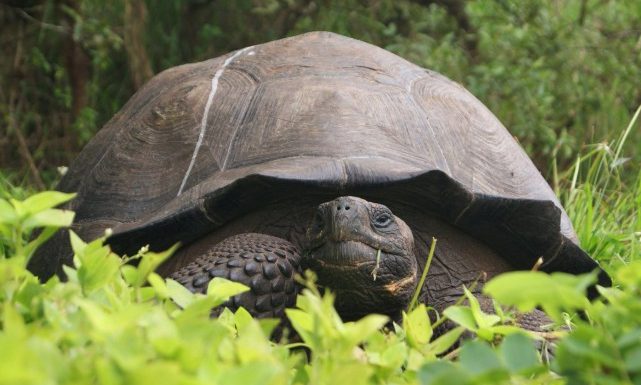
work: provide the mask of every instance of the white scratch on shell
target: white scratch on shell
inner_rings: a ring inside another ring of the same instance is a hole
[[[211,88],[205,107],[201,122],[199,136],[193,152],[191,160],[178,191],[177,196],[181,195],[186,183],[195,163],[200,147],[201,147],[206,129],[207,120],[214,96],[218,87],[218,82],[225,69],[232,61],[245,52],[254,46],[250,46],[238,51],[224,61],[223,65],[218,69],[212,78],[211,83]],[[251,51],[249,55],[253,54],[255,52]]]

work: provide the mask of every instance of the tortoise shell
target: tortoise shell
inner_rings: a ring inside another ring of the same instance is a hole
[[[145,244],[161,249],[179,241],[187,243],[266,203],[315,190],[337,195],[392,194],[399,200],[429,209],[433,214],[488,244],[518,268],[528,268],[544,257],[543,271],[591,272],[597,265],[579,246],[568,217],[547,183],[509,132],[486,107],[460,85],[435,72],[421,68],[381,48],[333,33],[314,32],[246,48],[211,60],[175,67],[158,74],[136,93],[83,150],[59,185],[59,190],[79,193],[69,207],[77,212],[74,228],[85,238],[100,237],[106,228],[114,229],[109,241],[117,251],[130,252]],[[32,266],[41,276],[51,275],[71,259],[65,241],[55,240],[47,256],[34,259]]]

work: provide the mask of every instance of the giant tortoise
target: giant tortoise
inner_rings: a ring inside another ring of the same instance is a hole
[[[181,248],[158,272],[175,278],[194,291],[202,290],[212,277],[221,276],[249,284],[251,291],[236,298],[230,305],[243,305],[259,316],[281,316],[283,307],[291,305],[296,291],[293,275],[303,267],[316,271],[321,286],[330,287],[337,295],[336,309],[347,320],[375,311],[395,317],[406,307],[425,263],[432,237],[438,239],[434,259],[420,298],[440,310],[460,298],[463,285],[510,270],[531,268],[542,257],[541,270],[584,274],[599,267],[580,247],[569,220],[554,193],[513,137],[486,107],[460,85],[435,72],[417,66],[385,50],[360,41],[327,32],[314,32],[246,48],[211,60],[171,68],[152,78],[98,133],[69,168],[58,189],[79,194],[69,207],[77,212],[73,229],[88,240],[102,235],[107,228],[114,230],[107,241],[116,252],[132,254],[145,244],[158,251],[180,242]],[[72,263],[67,237],[61,233],[31,263],[30,268],[42,278],[61,272],[61,265]],[[608,284],[609,279],[602,271],[599,282]]]

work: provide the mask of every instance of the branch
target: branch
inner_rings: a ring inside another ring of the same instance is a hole
[[[51,30],[63,34],[68,34],[70,33],[66,27],[60,26],[44,22],[35,18],[22,9],[16,8],[12,8],[18,12],[18,14],[28,21],[35,23],[39,25],[44,29]]]

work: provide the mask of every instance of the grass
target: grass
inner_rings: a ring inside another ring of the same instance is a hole
[[[582,246],[591,255],[603,264],[606,270],[641,258],[641,249],[639,244],[641,239],[641,169],[638,164],[632,164],[631,158],[626,158],[622,152],[630,133],[638,124],[641,107],[639,107],[628,125],[611,144],[603,143],[590,146],[586,154],[578,156],[574,166],[559,175],[554,172],[554,183],[555,189],[573,223]]]

